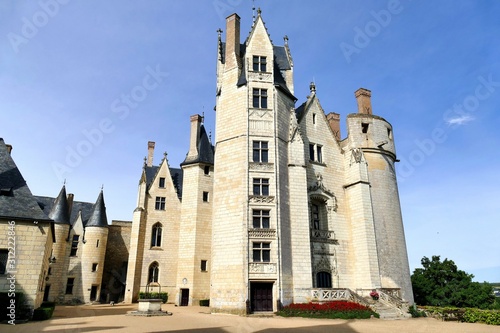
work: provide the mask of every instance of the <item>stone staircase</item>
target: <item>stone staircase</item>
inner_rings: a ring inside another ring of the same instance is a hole
[[[392,304],[380,299],[376,301],[366,299],[369,304],[371,309],[376,312],[380,315],[380,319],[389,320],[393,320],[406,319],[412,316],[408,314],[403,314],[401,310],[396,307]]]

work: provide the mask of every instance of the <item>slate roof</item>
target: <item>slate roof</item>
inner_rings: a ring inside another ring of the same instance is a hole
[[[40,208],[35,198],[32,194],[26,182],[10,154],[3,139],[0,137],[0,214],[0,218],[11,219],[24,219],[42,221],[51,221],[47,215]]]
[[[70,215],[68,202],[66,192],[65,186],[63,186],[50,211],[48,215],[55,223],[64,224],[70,224]]]
[[[108,225],[106,211],[103,194],[103,193],[102,189],[101,191],[96,202],[93,207],[93,210],[88,221],[85,226],[88,227],[108,227]]]
[[[204,163],[214,165],[214,148],[211,144],[205,129],[203,125],[200,126],[200,131],[197,149],[198,155],[196,159],[191,160],[187,161],[187,159],[180,165],[187,165],[197,163]]]
[[[94,204],[87,202],[74,201],[72,206],[72,210],[70,216],[70,224],[73,225],[78,217],[78,214],[81,210],[83,225],[85,226],[90,218]],[[38,204],[47,214],[51,211],[53,206],[56,199],[52,197],[40,196],[34,196],[38,203]]]

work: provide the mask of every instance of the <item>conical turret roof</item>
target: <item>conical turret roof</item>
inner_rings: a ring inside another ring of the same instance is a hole
[[[103,196],[103,192],[102,189],[95,204],[94,205],[91,215],[85,227],[108,227],[107,217],[106,213],[106,209]]]
[[[69,206],[66,193],[65,185],[64,184],[61,190],[53,205],[51,210],[48,215],[55,223],[62,224],[70,224],[70,217]]]

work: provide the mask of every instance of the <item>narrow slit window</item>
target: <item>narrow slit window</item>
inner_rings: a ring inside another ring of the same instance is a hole
[[[367,123],[363,123],[361,124],[362,126],[362,133],[366,134],[368,132],[369,124]]]

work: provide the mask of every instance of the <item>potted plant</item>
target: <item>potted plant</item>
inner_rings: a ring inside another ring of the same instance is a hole
[[[379,295],[377,291],[376,290],[372,290],[369,295],[371,296],[373,300],[377,300],[379,299]]]

